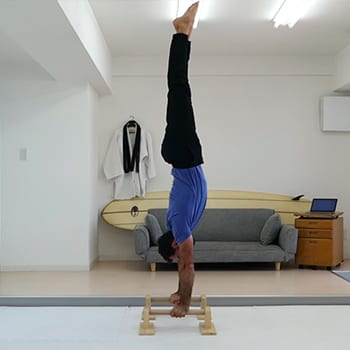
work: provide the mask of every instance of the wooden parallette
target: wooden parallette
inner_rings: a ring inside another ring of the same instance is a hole
[[[170,298],[164,297],[156,297],[146,296],[145,301],[145,305],[142,314],[142,321],[140,324],[139,335],[155,335],[155,327],[151,320],[155,320],[157,316],[163,316],[165,315],[170,316],[171,309],[159,309],[155,306],[152,307],[152,302],[158,304],[170,304]],[[202,321],[199,326],[200,328],[200,333],[203,335],[216,335],[216,330],[211,318],[211,312],[210,308],[207,304],[207,300],[205,295],[201,295],[200,297],[192,297],[190,310],[188,311],[187,315],[195,315],[198,319]],[[195,308],[192,307],[192,303],[199,303],[199,307]]]

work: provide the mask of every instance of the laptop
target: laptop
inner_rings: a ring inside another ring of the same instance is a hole
[[[309,215],[314,214],[320,215],[324,214],[327,215],[334,214],[336,210],[337,202],[338,200],[335,198],[314,198],[312,201],[311,207],[310,211],[305,213]]]

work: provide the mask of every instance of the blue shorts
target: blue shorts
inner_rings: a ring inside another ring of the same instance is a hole
[[[198,223],[202,215],[206,205],[207,197],[207,184],[201,164],[194,167],[185,169],[173,168],[171,174],[173,175],[174,179],[169,199],[169,206],[167,214],[167,230],[172,232],[177,243],[180,244],[190,237],[192,232]]]

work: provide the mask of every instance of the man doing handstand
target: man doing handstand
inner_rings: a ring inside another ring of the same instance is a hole
[[[168,71],[168,99],[166,120],[167,124],[164,138],[162,144],[162,155],[165,161],[172,165],[173,183],[169,199],[169,206],[167,214],[167,232],[158,239],[159,252],[165,260],[170,261],[178,259],[178,269],[179,281],[178,290],[171,295],[170,299],[174,306],[171,312],[171,317],[184,317],[188,311],[190,305],[194,280],[193,241],[192,232],[202,216],[207,201],[207,186],[201,164],[203,163],[201,145],[196,132],[195,122],[191,99],[191,92],[188,79],[188,63],[190,55],[190,45],[189,38],[191,34],[194,21],[198,9],[199,1],[190,6],[183,16],[175,19],[173,24],[177,33],[173,35],[170,49]]]

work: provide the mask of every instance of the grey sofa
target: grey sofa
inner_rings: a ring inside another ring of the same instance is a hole
[[[280,270],[280,263],[290,261],[295,258],[297,246],[297,228],[282,224],[279,214],[275,213],[273,209],[231,208],[233,209],[206,209],[198,225],[192,234],[195,239],[194,258],[194,263],[221,263],[244,262],[274,262],[276,270]],[[160,235],[166,231],[166,209],[150,209],[143,225],[137,225],[133,231],[136,254],[150,264],[152,272],[156,270],[156,263],[165,263],[164,259],[158,253],[157,241]]]

